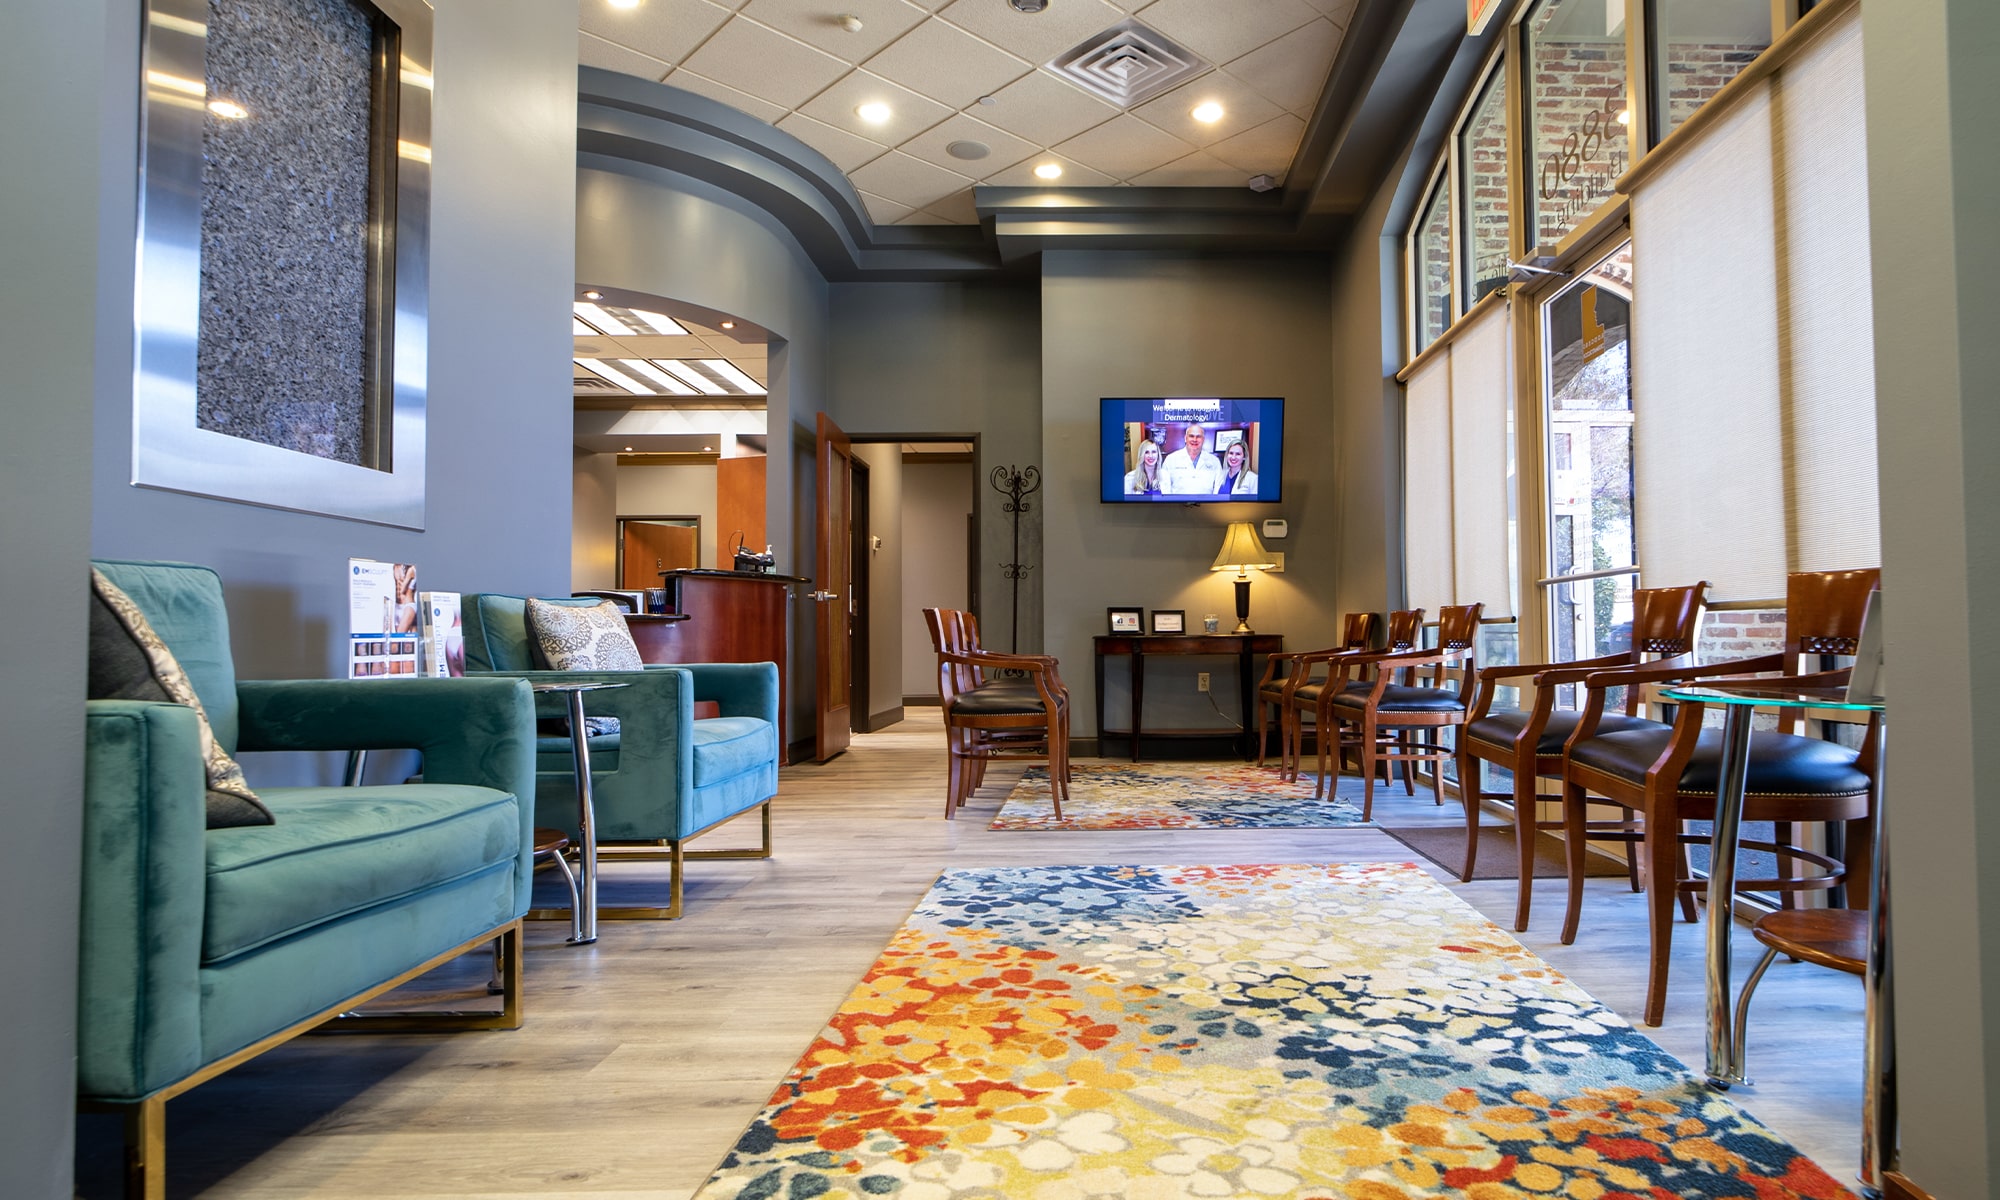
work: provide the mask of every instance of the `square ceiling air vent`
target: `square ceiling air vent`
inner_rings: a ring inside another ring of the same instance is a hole
[[[1212,65],[1136,20],[1128,19],[1090,38],[1046,64],[1050,72],[1124,109],[1140,104],[1212,69]]]

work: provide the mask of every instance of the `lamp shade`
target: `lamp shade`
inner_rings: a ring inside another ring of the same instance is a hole
[[[1266,549],[1250,522],[1233,522],[1227,528],[1223,545],[1211,567],[1212,571],[1263,569],[1273,569],[1277,564]]]

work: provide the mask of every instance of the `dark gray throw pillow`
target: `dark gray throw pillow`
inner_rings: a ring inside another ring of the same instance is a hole
[[[206,779],[206,827],[211,829],[274,823],[274,816],[246,783],[240,767],[214,739],[212,728],[184,672],[133,602],[103,575],[93,570],[89,629],[88,698],[171,702],[189,705],[197,714]]]

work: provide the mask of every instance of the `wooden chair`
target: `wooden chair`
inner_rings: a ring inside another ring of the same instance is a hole
[[[979,646],[976,618],[962,610],[924,609],[926,623],[939,658],[939,685],[948,743],[948,791],[946,817],[951,818],[983,781],[986,764],[996,756],[1013,755],[1040,758],[1047,764],[1055,815],[1060,818],[1070,779],[1068,750],[1069,698],[1053,656],[1003,654],[985,650]],[[995,677],[988,672],[1019,672],[1012,677]]]
[[[1336,646],[1314,651],[1272,654],[1268,658],[1265,673],[1258,686],[1257,704],[1258,767],[1265,766],[1268,743],[1268,718],[1273,709],[1277,712],[1281,739],[1280,754],[1281,768],[1289,771],[1290,763],[1286,723],[1293,691],[1302,678],[1297,664],[1304,659],[1322,660],[1323,656],[1370,649],[1381,620],[1380,614],[1369,612],[1348,613],[1344,619],[1341,643]]]
[[[1425,760],[1436,764],[1441,788],[1442,764],[1451,759],[1454,751],[1442,743],[1440,731],[1464,723],[1476,674],[1476,640],[1483,603],[1442,608],[1437,647],[1348,656],[1337,661],[1340,673],[1363,667],[1376,671],[1372,687],[1332,690],[1323,709],[1336,724],[1321,723],[1323,731],[1354,727],[1355,736],[1321,737],[1319,795],[1327,791],[1326,757],[1330,748],[1354,746],[1359,752],[1364,783],[1363,820],[1370,819],[1377,763],[1401,763],[1408,769]],[[1455,689],[1447,677],[1452,667],[1462,664]],[[1391,682],[1399,674],[1406,682]]]
[[[1564,826],[1568,844],[1568,903],[1561,940],[1573,943],[1581,911],[1586,840],[1608,836],[1638,841],[1646,884],[1651,953],[1644,1022],[1656,1026],[1663,1018],[1675,898],[1704,886],[1686,877],[1682,845],[1707,843],[1706,836],[1683,834],[1684,822],[1713,819],[1719,778],[1720,730],[1702,730],[1703,705],[1682,704],[1671,727],[1601,730],[1608,689],[1798,670],[1807,656],[1854,654],[1868,595],[1880,581],[1878,569],[1852,571],[1792,574],[1787,581],[1786,649],[1776,654],[1695,668],[1666,664],[1591,673],[1583,681],[1588,700],[1564,753]],[[1865,907],[1872,840],[1870,796],[1880,725],[1872,720],[1859,751],[1793,733],[1797,718],[1787,716],[1777,732],[1760,732],[1752,739],[1743,820],[1776,822],[1783,838],[1795,822],[1842,822],[1847,827],[1843,860],[1782,841],[1741,843],[1776,855],[1784,869],[1778,879],[1738,879],[1737,890],[1828,890],[1845,882],[1850,906]],[[1622,807],[1636,816],[1637,830],[1587,825],[1587,792]],[[1843,669],[1765,683],[1828,686],[1845,681]],[[1806,863],[1823,873],[1801,877],[1792,873],[1793,863]]]
[[[1561,778],[1563,747],[1579,722],[1580,710],[1556,708],[1560,687],[1577,684],[1595,670],[1644,665],[1654,655],[1656,664],[1694,666],[1693,653],[1707,582],[1685,587],[1642,589],[1634,591],[1631,647],[1624,652],[1565,663],[1492,666],[1479,671],[1479,690],[1458,740],[1458,779],[1466,810],[1467,846],[1462,881],[1472,880],[1479,837],[1480,800],[1512,799],[1520,873],[1514,930],[1527,930],[1532,898],[1536,830],[1562,828],[1562,821],[1538,821],[1538,800],[1561,801],[1561,793],[1542,794],[1539,778]],[[1531,708],[1492,712],[1495,695],[1505,681],[1532,677],[1535,693]],[[1603,733],[1657,724],[1639,716],[1640,688],[1629,688],[1623,714],[1604,714],[1597,729]],[[1494,763],[1512,773],[1512,792],[1482,791],[1482,762]],[[1634,891],[1639,890],[1636,865],[1630,875]]]
[[[1289,781],[1296,780],[1302,756],[1306,713],[1314,714],[1316,738],[1323,744],[1327,741],[1321,732],[1332,728],[1326,708],[1332,694],[1344,687],[1367,688],[1374,677],[1366,671],[1342,671],[1341,663],[1358,654],[1370,653],[1366,648],[1351,650],[1330,650],[1301,655],[1291,675],[1291,683],[1283,695],[1281,733],[1283,776]],[[1422,609],[1392,611],[1387,620],[1386,651],[1414,649],[1421,634],[1424,613]]]

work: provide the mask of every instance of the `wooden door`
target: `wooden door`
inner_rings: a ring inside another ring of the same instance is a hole
[[[816,717],[815,762],[825,762],[848,747],[851,733],[852,641],[852,528],[851,487],[853,463],[850,439],[824,412],[817,419],[818,496],[817,501],[818,563],[814,599],[816,610]]]

